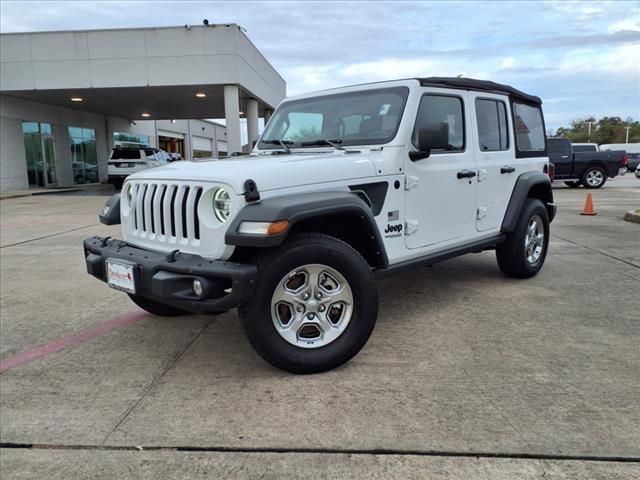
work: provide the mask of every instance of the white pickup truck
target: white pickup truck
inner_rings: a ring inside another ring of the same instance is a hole
[[[463,78],[424,78],[366,84],[288,98],[277,109],[251,154],[213,161],[181,162],[129,175],[120,194],[110,199],[100,217],[104,224],[122,224],[122,240],[92,236],[83,243],[88,272],[113,287],[125,291],[136,304],[155,315],[222,312],[238,306],[248,338],[257,352],[274,366],[297,374],[329,370],[349,360],[365,345],[375,325],[378,309],[376,279],[468,253],[495,250],[500,269],[510,277],[526,278],[537,274],[545,260],[555,208],[549,177],[544,123],[540,99],[498,83]]]

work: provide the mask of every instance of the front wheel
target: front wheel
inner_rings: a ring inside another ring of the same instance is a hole
[[[273,366],[292,373],[315,373],[332,369],[346,362],[358,353],[367,341],[375,325],[378,309],[377,288],[370,267],[358,252],[341,240],[322,234],[309,233],[295,236],[273,252],[257,260],[259,278],[256,291],[250,301],[239,309],[249,341],[258,354]]]
[[[604,170],[600,167],[589,167],[584,173],[582,179],[582,183],[586,189],[594,189],[601,188],[605,183],[607,178]]]
[[[536,275],[542,267],[546,257],[549,240],[549,226],[548,213],[542,202],[538,199],[528,198],[524,205],[514,231],[508,234],[506,241],[495,249],[499,267],[504,274],[516,278],[528,278]]]

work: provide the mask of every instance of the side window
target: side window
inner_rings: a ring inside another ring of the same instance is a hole
[[[155,153],[153,149],[146,149],[144,150],[146,158],[149,160],[156,160],[156,158]]]
[[[558,138],[548,139],[547,142],[548,154],[567,154],[571,153],[571,145],[569,141],[564,139]]]
[[[476,99],[475,104],[479,143],[479,147],[481,151],[497,151],[508,150],[509,146],[509,142],[507,122],[506,106],[504,102],[486,99]]]
[[[418,131],[425,129],[433,133],[433,137],[443,137],[448,138],[448,146],[442,149],[436,150],[432,153],[457,152],[463,151],[465,147],[465,140],[463,109],[462,99],[458,97],[429,94],[422,96],[412,138],[413,145],[417,147],[418,143]]]
[[[541,110],[539,108],[520,103],[514,102],[513,107],[514,121],[516,136],[516,143],[517,147],[520,152],[545,152],[545,134],[544,130]]]

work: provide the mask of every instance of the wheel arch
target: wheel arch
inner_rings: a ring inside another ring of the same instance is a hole
[[[592,168],[598,168],[602,169],[602,170],[605,175],[605,180],[612,175],[608,165],[601,161],[597,160],[587,164],[583,169],[580,178],[582,179],[588,170]]]
[[[553,193],[550,180],[547,174],[539,172],[526,172],[518,177],[511,196],[503,221],[501,229],[502,233],[510,233],[515,229],[519,215],[527,198],[535,198],[540,200],[546,207],[550,221],[552,221],[556,212],[556,207],[553,200]]]
[[[265,199],[258,203],[248,205],[243,208],[229,226],[225,238],[226,244],[237,246],[232,258],[245,259],[261,253],[267,248],[279,247],[290,235],[309,232],[323,233],[345,241],[360,253],[372,268],[387,268],[388,259],[384,245],[371,208],[356,192],[342,191],[330,191],[280,196]],[[247,235],[239,232],[239,227],[242,222],[273,222],[287,219],[289,224],[286,230],[281,234],[269,236],[263,235]]]

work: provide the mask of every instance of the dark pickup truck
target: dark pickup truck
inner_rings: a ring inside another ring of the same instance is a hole
[[[547,138],[547,147],[549,160],[554,166],[554,180],[560,180],[572,188],[582,185],[586,188],[599,188],[603,186],[608,178],[612,178],[627,171],[627,159],[626,152],[622,150],[601,152],[595,151],[578,152],[574,151],[571,141],[566,138]]]

